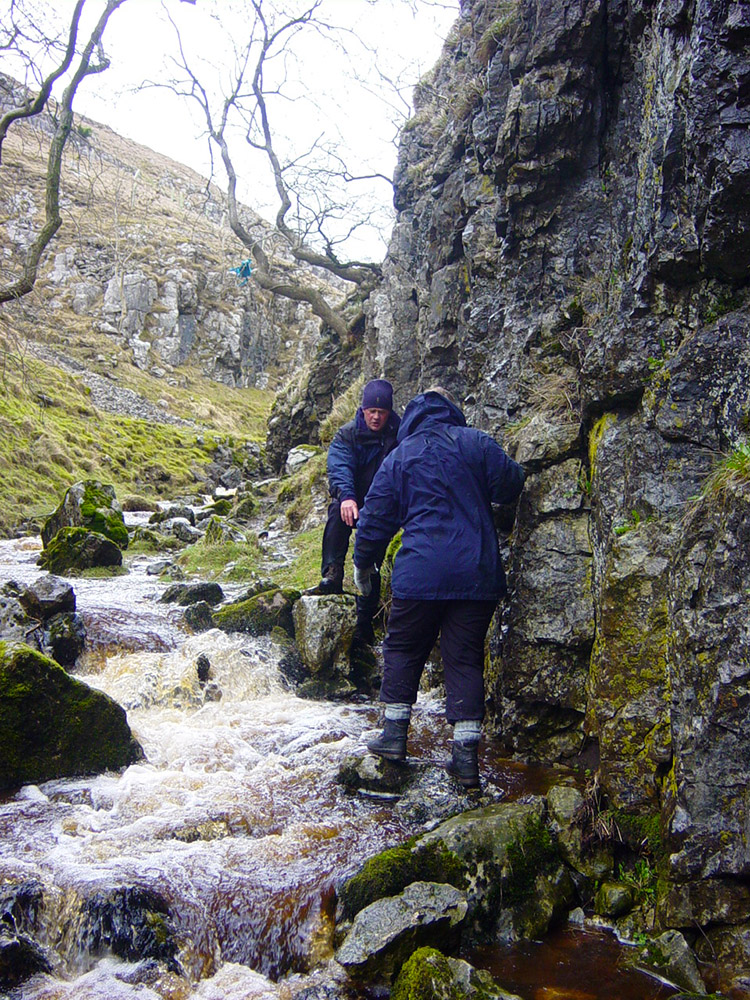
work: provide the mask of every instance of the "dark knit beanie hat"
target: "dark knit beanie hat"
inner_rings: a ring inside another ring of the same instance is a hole
[[[387,381],[383,379],[377,379],[369,382],[364,386],[362,401],[362,409],[377,408],[387,410],[391,410],[393,405],[393,389],[391,384]]]

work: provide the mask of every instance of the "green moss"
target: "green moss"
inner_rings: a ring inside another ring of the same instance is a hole
[[[397,894],[413,882],[424,881],[448,883],[460,888],[466,887],[466,879],[464,866],[458,857],[440,842],[436,842],[414,847],[411,840],[404,845],[384,851],[368,860],[359,871],[339,889],[339,899],[347,917],[353,917],[363,908],[376,900]]]
[[[227,632],[243,632],[256,636],[269,634],[276,628],[281,628],[293,637],[294,631],[292,616],[292,606],[301,596],[298,590],[286,589],[274,589],[262,593],[248,599],[227,605],[214,612],[214,620],[217,627]]]
[[[39,557],[39,565],[51,573],[61,574],[92,569],[94,565],[112,567],[120,566],[122,561],[122,551],[111,539],[82,527],[66,527],[58,531]],[[96,563],[92,562],[92,542],[96,548]]]
[[[0,788],[8,788],[31,782],[37,783],[59,777],[98,773],[105,770],[119,768],[138,759],[141,753],[130,732],[124,710],[110,698],[69,676],[58,664],[27,646],[19,643],[0,642]]]
[[[588,444],[589,464],[593,476],[595,469],[597,451],[603,437],[607,429],[617,422],[617,414],[612,412],[607,412],[595,423],[590,432]]]
[[[86,527],[111,539],[121,548],[127,548],[129,540],[128,532],[125,526],[123,517],[120,511],[111,507],[112,500],[109,494],[98,488],[99,484],[90,480],[86,481],[80,509]]]
[[[404,964],[395,982],[391,995],[391,1000],[446,1000],[459,1000],[463,994],[452,984],[453,974],[448,960],[439,950],[429,947],[423,947],[414,952]]]
[[[516,839],[508,846],[507,853],[508,874],[503,883],[502,904],[509,907],[525,903],[533,893],[537,877],[547,872],[559,863],[559,856],[557,848],[547,827],[540,818],[531,816],[528,820]]]

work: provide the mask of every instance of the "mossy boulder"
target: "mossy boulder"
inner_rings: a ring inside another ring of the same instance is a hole
[[[74,573],[97,567],[118,567],[122,565],[122,551],[118,545],[108,537],[82,527],[63,527],[54,537],[40,555],[38,562],[40,566],[55,574]]]
[[[294,627],[292,617],[293,604],[301,597],[299,591],[279,588],[264,592],[245,600],[229,604],[215,612],[213,616],[215,626],[226,632],[241,632],[256,636],[269,634],[276,628],[281,628],[290,636],[294,636]]]
[[[69,675],[57,663],[22,643],[0,641],[0,788],[14,788],[29,783],[37,783],[56,778],[98,773],[111,769],[118,769],[142,758],[142,750],[131,734],[124,709],[105,694],[92,689]]]
[[[167,588],[161,598],[162,603],[175,603],[181,606],[186,606],[200,602],[204,602],[211,606],[218,604],[224,599],[224,593],[220,585],[214,582],[200,582],[191,584],[183,583],[175,583]]]
[[[362,909],[378,899],[398,894],[408,885],[415,881],[440,882],[451,884],[458,888],[465,888],[467,881],[464,866],[459,858],[441,842],[436,842],[418,845],[412,842],[384,851],[367,860],[359,871],[339,888],[338,897],[343,919],[351,919]]]
[[[575,896],[571,877],[560,856],[559,847],[547,824],[546,805],[544,798],[528,796],[524,801],[497,804],[460,813],[421,837],[417,843],[423,845],[440,841],[463,862],[469,875],[468,893],[477,926],[502,940],[535,939],[544,934],[550,925],[567,911]]]
[[[54,513],[45,521],[41,533],[43,545],[46,549],[62,528],[79,527],[86,528],[109,539],[122,549],[127,548],[129,539],[128,532],[124,522],[122,508],[117,501],[114,488],[108,484],[103,484],[96,480],[85,480],[75,484],[68,489],[61,503]]]
[[[257,501],[251,496],[247,495],[238,501],[237,505],[232,511],[232,517],[239,522],[244,522],[248,521],[257,513],[258,507]]]
[[[390,995],[392,1000],[476,1000],[521,1000],[516,996],[503,991],[494,981],[489,973],[476,969],[465,961],[449,957],[433,947],[423,947],[414,952],[401,968]]]

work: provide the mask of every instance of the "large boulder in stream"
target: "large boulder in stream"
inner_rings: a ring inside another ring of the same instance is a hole
[[[567,912],[575,897],[574,886],[567,867],[561,859],[559,846],[548,828],[545,799],[536,795],[516,802],[500,803],[462,813],[449,819],[419,839],[418,846],[440,842],[464,863],[475,930],[481,934],[489,932],[501,940],[537,939],[545,933],[553,922]]]
[[[22,643],[1,641],[0,649],[0,789],[14,788],[29,783],[39,783],[56,778],[98,773],[123,767],[142,758],[142,749],[132,735],[123,709],[108,696],[71,677],[57,663]]]
[[[276,628],[281,628],[290,636],[294,636],[294,627],[292,619],[292,609],[295,601],[299,600],[300,594],[297,590],[277,588],[260,593],[250,598],[228,604],[213,613],[214,625],[227,633],[240,632],[256,636],[269,634]]]
[[[398,895],[376,901],[358,913],[348,934],[336,953],[335,958],[354,979],[391,981],[413,950],[426,945],[431,945],[447,951],[455,950],[459,944],[461,927],[468,910],[466,895],[462,890],[443,883],[414,882]]]
[[[127,548],[129,538],[121,506],[117,501],[114,488],[108,484],[103,484],[96,480],[86,480],[76,483],[68,489],[59,507],[46,519],[41,532],[42,541],[45,549],[61,529],[68,527],[76,527],[85,528],[109,539],[122,549]]]
[[[82,617],[75,611],[76,603],[75,593],[68,582],[52,575],[43,575],[26,588],[10,580],[0,588],[0,639],[23,642],[52,657],[63,666],[72,666],[83,650],[87,633]]]
[[[424,947],[414,952],[401,969],[390,995],[391,1000],[472,1000],[522,1000],[517,996],[502,990],[494,981],[489,973],[476,969],[465,961],[445,956],[436,948]]]
[[[82,527],[66,527],[59,530],[39,557],[38,564],[53,573],[75,573],[99,567],[116,568],[122,566],[122,552],[118,545],[108,537]]]
[[[371,650],[353,642],[356,619],[356,604],[353,596],[343,594],[328,596],[304,595],[296,602],[293,609],[294,632],[302,660],[310,676],[296,691],[301,697],[339,699],[345,699],[358,693],[372,694],[377,681],[377,663]]]

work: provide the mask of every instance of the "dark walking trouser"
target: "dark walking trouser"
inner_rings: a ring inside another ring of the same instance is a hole
[[[410,600],[393,598],[386,637],[383,645],[384,673],[379,700],[388,703],[415,703],[423,668],[439,634],[446,691],[446,717],[451,724],[462,720],[483,719],[485,713],[483,672],[484,668],[484,641],[497,602],[462,600]]]
[[[343,567],[348,550],[352,529],[341,519],[340,508],[340,501],[334,500],[329,504],[327,521],[324,530],[322,546],[322,560],[321,575],[324,575],[326,570],[329,566],[338,564]],[[374,574],[371,578],[372,584],[372,591],[368,596],[356,595],[357,620],[370,623],[379,609],[380,589],[380,574]]]

